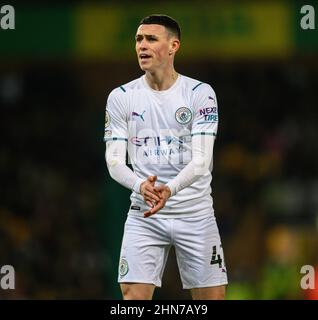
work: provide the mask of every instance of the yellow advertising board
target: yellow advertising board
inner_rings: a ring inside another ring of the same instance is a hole
[[[134,58],[134,36],[141,18],[152,13],[164,13],[172,16],[180,23],[182,34],[180,56],[204,58],[213,57],[232,57],[285,56],[291,51],[293,44],[292,25],[292,11],[287,2],[270,2],[224,3],[206,4],[194,3],[175,6],[171,5],[152,5],[102,6],[90,6],[84,5],[77,8],[75,16],[76,26],[76,50],[82,57],[93,58]]]

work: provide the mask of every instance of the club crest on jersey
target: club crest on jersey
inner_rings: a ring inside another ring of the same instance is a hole
[[[106,109],[105,116],[105,128],[107,128],[110,124],[110,116],[107,110]]]
[[[186,107],[182,107],[178,109],[175,114],[176,121],[181,124],[188,124],[192,119],[192,113],[190,109]]]
[[[125,276],[128,273],[129,269],[127,260],[123,258],[121,258],[119,268],[119,273],[121,277]]]

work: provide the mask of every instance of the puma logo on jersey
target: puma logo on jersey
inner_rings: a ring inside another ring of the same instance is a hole
[[[143,121],[145,121],[143,116],[146,110],[144,110],[142,114],[140,114],[136,112],[133,111],[132,114],[132,116],[136,116],[140,117]]]

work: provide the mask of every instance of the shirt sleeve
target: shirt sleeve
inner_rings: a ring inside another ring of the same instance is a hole
[[[218,110],[216,94],[210,85],[204,83],[195,90],[194,95],[195,93],[193,104],[194,113],[194,117],[192,125],[191,135],[209,135],[216,136],[218,128]]]
[[[192,158],[190,162],[182,169],[176,177],[168,182],[167,185],[170,189],[171,193],[171,196],[173,196],[178,192],[197,181],[201,176],[206,174],[211,168],[210,165],[212,164],[213,152],[214,143],[215,137],[210,135],[196,135],[192,137]]]
[[[105,113],[105,122],[104,141],[106,142],[110,140],[122,140],[127,141],[128,135],[128,129],[126,111],[127,105],[125,109],[125,98],[124,93],[118,92],[118,89],[114,89],[110,94],[107,100],[106,108]]]
[[[125,187],[136,192],[136,193],[140,193],[140,186],[143,180],[136,175],[126,164],[127,141],[110,140],[106,142],[106,151],[105,156],[108,169],[111,177],[116,181]]]

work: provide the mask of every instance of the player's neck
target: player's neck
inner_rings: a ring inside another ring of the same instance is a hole
[[[168,71],[160,70],[161,71],[151,72],[146,72],[145,77],[147,82],[152,89],[160,91],[164,90],[168,90],[176,81],[178,77],[178,73],[173,68]]]

